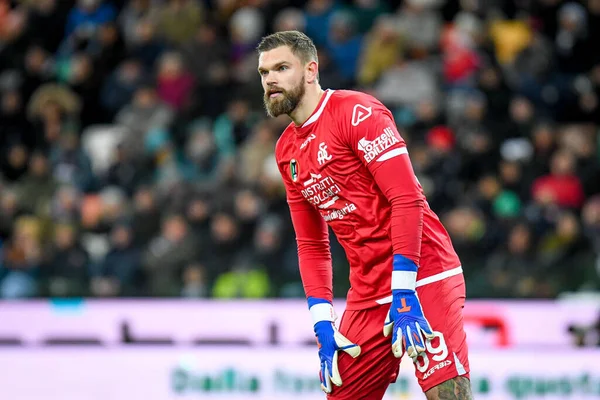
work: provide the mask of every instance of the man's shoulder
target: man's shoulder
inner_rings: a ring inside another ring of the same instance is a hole
[[[368,93],[351,90],[336,90],[332,97],[332,111],[338,116],[348,116],[353,124],[362,118],[369,115],[372,111],[374,106],[376,108],[384,107],[382,103],[376,98]]]
[[[359,125],[364,121],[369,119],[375,110],[380,111],[386,110],[385,106],[377,99],[373,96],[367,93],[351,90],[336,90],[332,97],[333,103],[329,113],[332,120],[340,121],[343,129],[355,127]]]
[[[353,90],[335,90],[332,96],[332,105],[339,107],[350,107],[351,110],[356,104],[363,104],[367,105],[376,104],[381,104],[379,100],[373,96],[367,93]]]

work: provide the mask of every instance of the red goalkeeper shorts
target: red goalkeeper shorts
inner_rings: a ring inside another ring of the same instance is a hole
[[[463,275],[456,275],[449,278],[418,287],[417,291],[424,313],[436,336],[427,349],[425,357],[419,356],[415,364],[415,374],[424,393],[441,383],[458,376],[469,377],[468,352],[462,314],[465,298],[465,287]],[[355,359],[340,351],[338,363],[342,381],[342,387],[334,387],[332,393],[327,396],[331,400],[381,400],[390,383],[395,382],[398,376],[400,360],[394,357],[391,347],[391,337],[383,337],[383,326],[390,304],[385,304],[377,307],[361,310],[344,312],[339,329],[341,333],[353,342],[361,346],[361,355]]]

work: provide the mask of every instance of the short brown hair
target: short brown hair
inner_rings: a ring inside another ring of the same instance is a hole
[[[318,62],[317,50],[312,40],[308,36],[301,32],[297,31],[280,31],[282,32],[277,32],[262,38],[262,39],[257,48],[258,53],[269,51],[282,46],[288,46],[294,55],[300,59],[305,64],[311,61]]]

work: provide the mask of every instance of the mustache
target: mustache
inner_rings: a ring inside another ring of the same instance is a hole
[[[285,93],[285,90],[280,88],[274,87],[272,87],[268,89],[266,93],[268,95],[270,95],[274,93]]]

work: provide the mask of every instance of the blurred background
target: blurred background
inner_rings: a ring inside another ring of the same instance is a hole
[[[319,49],[321,86],[333,89],[356,89],[376,95],[393,112],[431,206],[444,223],[462,260],[469,301],[465,309],[477,398],[496,399],[531,398],[600,399],[600,274],[600,0],[306,0],[0,0],[0,300],[0,397],[9,399],[166,399],[193,398],[318,399],[318,361],[298,269],[293,232],[273,151],[287,118],[266,119],[255,50],[262,35],[296,28],[310,35]],[[348,266],[342,249],[331,235],[338,314],[348,288]],[[420,398],[409,363],[388,398]],[[548,358],[532,358],[534,349]],[[99,350],[112,345],[122,350]]]

